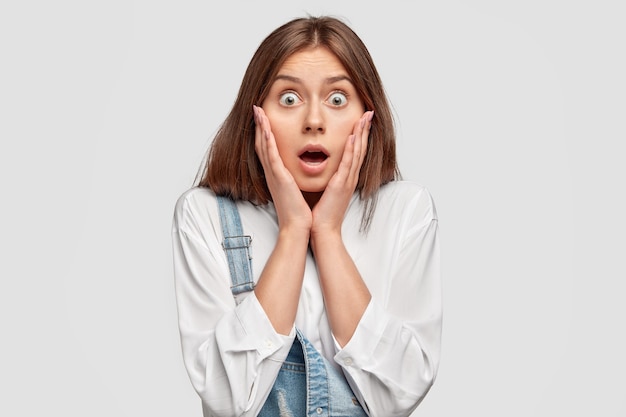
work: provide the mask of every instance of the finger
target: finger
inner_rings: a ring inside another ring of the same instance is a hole
[[[269,127],[269,120],[261,108],[255,106],[255,110],[257,122],[257,128],[255,132],[255,148],[260,159],[269,185],[273,180],[277,171],[275,155],[271,151],[272,147],[273,135]],[[274,142],[274,147],[276,146]],[[282,160],[280,162],[282,165]]]
[[[355,165],[358,165],[358,159],[359,159],[357,146],[359,145],[360,139],[364,125],[365,118],[363,116],[355,122],[352,133],[348,138],[345,144],[343,154],[337,171],[332,179],[335,184],[344,184],[351,188],[354,181],[355,171]]]
[[[366,113],[358,120],[354,133],[352,158],[349,175],[349,180],[352,185],[353,182],[355,185],[358,180],[358,176],[360,168],[363,158],[363,136],[367,121],[368,114]]]
[[[367,153],[370,131],[371,133],[372,120],[374,116],[374,111],[370,111],[365,113],[367,114],[366,118],[366,123],[362,133],[361,140],[362,144],[359,165],[359,170],[362,165],[364,160]]]
[[[258,109],[254,104],[253,107],[253,112],[255,127],[255,150],[261,161],[262,161],[261,138],[261,134],[262,130],[261,129],[258,111],[257,109]]]
[[[259,107],[253,106],[254,115],[255,119],[255,150],[265,171],[267,167],[267,154],[266,149],[265,142],[263,138],[263,121],[259,111]]]
[[[269,120],[260,106],[258,109],[259,118],[261,122],[262,138],[263,147],[266,158],[269,164],[269,167],[274,175],[278,172],[281,172],[284,165],[278,151],[274,135],[271,130]]]
[[[289,182],[292,178],[291,174],[288,172],[280,155],[275,137],[271,129],[269,119],[265,114],[262,108],[258,108],[260,118],[262,121],[261,128],[262,126],[262,134],[265,152],[269,168],[273,176]]]
[[[269,119],[265,113],[262,107],[256,107],[257,109],[258,116],[262,124],[262,128],[269,130],[271,133],[271,127]]]
[[[346,141],[344,148],[343,154],[337,170],[334,175],[333,175],[329,184],[337,184],[341,185],[345,184],[349,179],[350,175],[351,167],[353,163],[353,154],[355,139],[356,138],[354,134],[351,134]]]
[[[261,107],[256,107],[257,115],[259,122],[259,126],[260,130],[259,135],[259,142],[263,155],[268,167],[274,174],[276,170],[277,156],[280,163],[282,166],[282,161],[278,155],[277,146],[270,125],[269,119],[265,114]]]
[[[268,130],[264,128],[263,134],[267,155],[268,161],[273,174],[275,175],[281,172],[282,165],[282,160],[279,155],[273,134]]]

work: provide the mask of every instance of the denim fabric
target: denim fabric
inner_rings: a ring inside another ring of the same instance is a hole
[[[367,415],[358,402],[342,373],[331,365],[297,329],[296,337],[288,355],[280,370],[271,392],[258,417],[287,417],[310,416],[335,417],[366,417]]]
[[[296,337],[286,359],[283,363],[273,387],[258,417],[295,417],[310,416],[333,417],[368,417],[354,395],[343,374],[331,365],[329,361],[320,354],[297,328]],[[252,238],[243,234],[240,218],[236,205],[232,200],[224,197],[218,197],[220,220],[224,237],[223,247],[227,255],[231,276],[233,295],[254,289],[249,247]]]
[[[252,259],[250,248],[251,238],[249,235],[244,235],[238,211],[234,201],[225,197],[217,196],[220,220],[224,238],[222,245],[226,253],[232,284],[231,290],[235,295],[244,292],[253,290]]]
[[[287,417],[303,416],[306,408],[306,395],[302,395],[306,390],[306,368],[304,364],[304,357],[300,342],[296,339],[293,344],[289,353],[280,370],[279,375],[261,411],[258,416],[265,417],[267,416],[278,417],[276,416]],[[293,394],[298,392],[298,396]]]

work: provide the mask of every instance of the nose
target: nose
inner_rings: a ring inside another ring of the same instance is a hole
[[[303,130],[307,133],[315,132],[320,133],[325,133],[325,124],[322,110],[321,105],[317,105],[313,104],[308,106],[304,122]]]

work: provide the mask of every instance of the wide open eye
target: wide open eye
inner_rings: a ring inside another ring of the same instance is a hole
[[[301,101],[297,94],[293,92],[287,92],[285,93],[284,93],[280,96],[279,101],[282,105],[287,106],[292,106],[299,103]]]
[[[328,99],[328,102],[334,106],[339,107],[343,106],[348,103],[347,102],[348,100],[346,94],[345,94],[341,92],[333,92]]]

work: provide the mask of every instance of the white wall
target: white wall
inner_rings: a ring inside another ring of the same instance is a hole
[[[170,225],[174,201],[191,183],[213,133],[231,106],[248,61],[262,38],[277,26],[304,13],[343,16],[370,47],[398,116],[400,164],[405,177],[427,185],[436,199],[440,218],[445,286],[445,319],[443,357],[438,381],[415,416],[623,416],[625,412],[626,336],[624,330],[624,238],[626,234],[623,155],[626,84],[624,11],[620,1],[484,1],[364,2],[331,0],[313,3],[235,1],[212,7],[208,1],[18,1],[0,5],[0,185],[2,192],[0,286],[0,354],[1,415],[126,416],[201,416],[200,407],[182,365],[176,323],[171,264]]]

